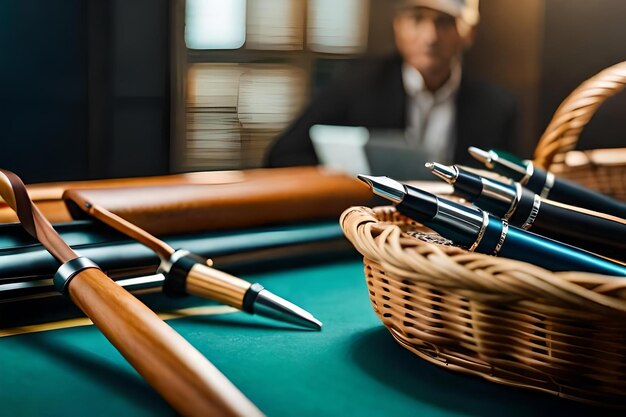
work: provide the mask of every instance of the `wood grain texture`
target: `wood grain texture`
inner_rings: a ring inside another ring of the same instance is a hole
[[[188,294],[194,295],[218,301],[225,304],[241,309],[244,296],[251,284],[246,281],[226,273],[201,264],[196,264],[190,271],[186,283],[186,290]]]
[[[261,412],[222,374],[199,352],[154,313],[130,294],[118,286],[97,269],[86,269],[74,277],[69,285],[69,295],[72,300],[91,320],[128,361],[172,407],[184,416],[261,416]]]

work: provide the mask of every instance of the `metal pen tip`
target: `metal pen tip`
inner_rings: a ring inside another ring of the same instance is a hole
[[[430,169],[432,173],[445,181],[450,184],[454,184],[459,176],[459,169],[455,166],[449,166],[434,162],[427,162],[425,165],[426,168]]]
[[[372,189],[373,193],[379,196],[391,201],[396,204],[402,201],[406,193],[404,185],[388,177],[382,176],[378,176],[358,175],[357,177],[362,181],[369,185]]]
[[[288,301],[263,288],[258,294],[253,304],[253,313],[274,319],[304,327],[310,329],[319,331],[322,327],[322,323],[311,314],[303,309]]]
[[[487,167],[492,168],[493,166],[494,153],[490,151],[485,151],[481,149],[474,147],[468,147],[468,151],[470,155],[480,162],[486,165]]]

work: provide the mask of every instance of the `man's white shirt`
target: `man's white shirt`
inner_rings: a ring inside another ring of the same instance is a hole
[[[453,66],[449,79],[434,93],[429,91],[426,87],[422,76],[415,68],[403,63],[402,72],[402,77],[405,90],[407,94],[407,127],[406,136],[410,147],[416,149],[427,152],[430,159],[443,163],[451,163],[454,153],[454,147],[456,140],[455,128],[456,112],[455,99],[460,85],[461,75],[461,66],[457,64]]]

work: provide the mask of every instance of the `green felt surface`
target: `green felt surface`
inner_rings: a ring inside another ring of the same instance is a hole
[[[610,415],[609,411],[590,407],[543,394],[502,386],[474,377],[454,373],[426,362],[400,347],[381,324],[370,307],[361,262],[347,261],[277,272],[245,276],[310,311],[325,324],[322,332],[305,331],[241,313],[170,320],[170,324],[203,353],[261,409],[270,416],[557,416]],[[130,367],[94,326],[0,338],[0,356],[2,363],[0,374],[0,415],[23,416],[167,416],[175,414]]]

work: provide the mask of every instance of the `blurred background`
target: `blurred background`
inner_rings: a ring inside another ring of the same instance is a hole
[[[0,4],[0,95],[0,166],[17,172],[26,182],[36,182],[155,175],[188,171],[260,167],[266,147],[320,89],[349,61],[365,54],[387,54],[394,48],[391,24],[393,0],[3,0]],[[560,102],[581,82],[606,67],[626,59],[626,2],[619,0],[481,0],[477,41],[465,58],[465,71],[480,75],[517,95],[520,105],[520,137],[514,147],[525,157],[530,157],[538,139]],[[626,127],[626,95],[620,94],[606,101],[582,134],[581,148],[624,147]]]

